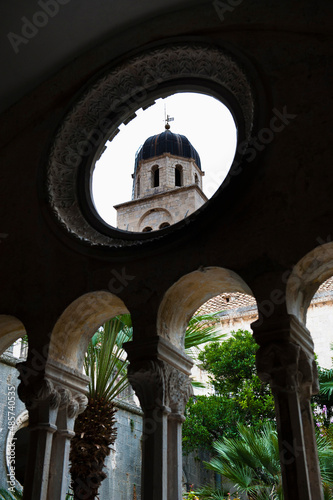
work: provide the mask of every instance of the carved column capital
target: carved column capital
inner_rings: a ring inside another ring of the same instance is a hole
[[[145,360],[141,361],[136,361],[129,364],[128,371],[128,378],[136,394],[140,401],[141,406],[144,411],[151,410],[157,407],[161,408],[165,406],[165,367],[163,362],[159,360]]]
[[[259,348],[256,355],[256,364],[259,378],[264,382],[270,382],[272,390],[294,391],[297,387],[297,380],[298,364],[300,347],[294,344],[286,342],[279,343],[273,343]]]
[[[18,388],[18,394],[20,398],[25,404],[28,410],[34,408],[39,402],[49,400],[51,410],[59,407],[61,400],[61,396],[54,386],[52,381],[41,374],[29,379],[29,382],[23,382],[27,368],[26,363],[22,362],[17,364],[16,366],[20,374],[18,378],[22,381],[21,382]]]
[[[48,400],[51,409],[61,408],[67,408],[68,414],[72,419],[84,410],[88,400],[84,393],[88,378],[81,374],[67,373],[68,369],[59,365],[56,368],[52,365],[46,365],[45,371],[28,377],[26,375],[30,372],[30,368],[26,361],[15,365],[20,373],[19,378],[21,382],[18,388],[18,393],[20,398],[26,405],[27,409],[34,409],[40,402]]]
[[[313,343],[310,332],[295,316],[290,314],[277,319],[272,317],[265,322],[255,322],[250,326],[253,328],[255,340],[260,346],[256,358],[258,374],[261,379],[266,382],[270,382],[273,390],[290,391],[298,390],[300,394],[308,397],[318,392],[319,388],[316,364],[314,360]]]
[[[190,396],[193,395],[193,388],[189,376],[173,367],[170,370],[168,379],[167,384],[167,395],[169,404],[167,405],[172,409],[173,413],[179,413],[180,415],[184,415],[186,405]]]
[[[315,362],[299,345],[291,342],[276,342],[260,347],[256,355],[256,360],[258,375],[261,380],[265,382],[270,382],[273,391],[291,392],[296,391],[305,396],[309,397],[318,392],[319,389],[318,384],[317,370]]]
[[[156,336],[139,341],[135,341],[125,344],[125,348],[127,352],[130,363],[128,370],[128,378],[140,401],[143,410],[150,410],[157,407],[171,408],[174,413],[183,412],[187,401],[192,392],[189,376],[193,362],[186,354],[178,349],[164,338]]]

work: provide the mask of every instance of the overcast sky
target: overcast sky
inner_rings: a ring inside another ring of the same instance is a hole
[[[235,153],[237,136],[234,121],[228,109],[219,101],[212,97],[203,94],[191,93],[178,93],[163,99],[158,99],[155,104],[146,110],[138,109],[136,118],[127,125],[121,125],[119,134],[110,142],[106,142],[107,148],[95,167],[92,183],[92,194],[96,209],[102,218],[112,226],[116,226],[116,212],[113,208],[114,205],[130,200],[132,195],[132,174],[134,170],[135,153],[148,137],[164,131],[164,105],[169,116],[174,117],[174,121],[170,122],[172,132],[181,134],[186,136],[198,152],[201,159],[201,166],[205,174],[203,178],[203,190],[208,198],[212,196],[225,178],[230,167]]]

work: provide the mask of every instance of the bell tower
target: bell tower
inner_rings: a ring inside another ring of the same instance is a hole
[[[167,123],[163,132],[147,139],[136,155],[133,177],[133,183],[132,200],[115,206],[117,213],[117,225],[119,229],[141,232],[146,232],[161,229],[181,220],[196,210],[206,202],[207,198],[202,190],[202,178],[204,174],[201,169],[200,157],[195,149],[185,136],[171,132],[169,123]]]

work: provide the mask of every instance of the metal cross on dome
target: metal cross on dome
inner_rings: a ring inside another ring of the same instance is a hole
[[[166,105],[164,105],[164,111],[165,117],[164,119],[165,123],[165,127],[166,129],[170,129],[170,127],[169,122],[174,121],[174,117],[172,117],[166,113]]]

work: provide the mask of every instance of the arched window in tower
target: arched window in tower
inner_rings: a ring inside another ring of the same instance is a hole
[[[199,179],[197,174],[195,174],[195,183],[198,187],[199,183]]]
[[[159,229],[162,229],[170,226],[170,223],[168,222],[164,222],[160,224]]]
[[[159,167],[158,165],[154,165],[152,168],[152,187],[158,187],[159,185]]]
[[[179,187],[182,186],[182,169],[181,165],[176,165],[175,170],[175,184],[176,188],[178,185]]]
[[[137,197],[141,196],[140,195],[140,176],[138,176],[137,179]]]

